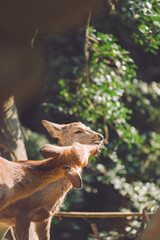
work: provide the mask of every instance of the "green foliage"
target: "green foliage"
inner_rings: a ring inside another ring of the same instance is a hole
[[[119,235],[116,231],[109,231],[111,232],[106,233],[108,232],[102,232],[99,234],[101,239],[104,240],[109,240],[113,239],[118,240],[119,237],[122,237],[120,236]],[[97,238],[93,236],[89,237],[88,236],[88,240],[96,240]]]
[[[123,0],[118,1],[118,5],[117,10],[116,8],[117,13],[123,21],[125,25],[129,23],[132,27],[132,36],[135,42],[141,45],[145,45],[146,51],[150,51],[155,54],[156,54],[159,49],[160,43],[159,38],[160,40],[160,1],[158,0],[140,0],[142,1],[135,0],[137,1],[129,0],[130,1]]]
[[[87,205],[87,197],[91,196],[89,201],[97,197],[98,204],[94,204],[94,211],[98,205],[102,205],[104,210],[109,209],[106,206],[106,198],[116,192],[117,196],[116,205],[110,201],[109,210],[120,211],[141,211],[145,208],[150,211],[154,211],[159,206],[160,192],[159,188],[160,184],[160,132],[159,128],[160,116],[159,101],[160,103],[160,84],[147,77],[147,70],[140,61],[140,69],[138,69],[136,60],[147,62],[145,57],[153,54],[144,53],[146,50],[157,55],[160,43],[160,30],[159,26],[160,18],[160,2],[151,0],[135,1],[118,0],[115,12],[109,19],[111,23],[108,27],[105,19],[103,27],[99,26],[103,32],[97,31],[94,27],[90,27],[89,32],[89,39],[88,49],[90,57],[88,65],[84,67],[83,47],[84,41],[82,32],[71,38],[58,39],[62,44],[66,43],[67,48],[55,51],[55,61],[52,62],[52,66],[55,70],[54,79],[58,79],[58,87],[54,82],[54,86],[57,91],[52,102],[43,104],[48,112],[51,108],[53,113],[59,115],[64,119],[67,115],[67,120],[71,121],[75,120],[84,122],[87,125],[105,135],[105,128],[107,124],[109,128],[109,145],[103,147],[100,159],[96,161],[95,177],[90,172],[85,173],[83,177],[84,183],[84,189],[80,192],[73,191],[68,199],[63,206],[64,209],[77,206],[90,207],[90,201]],[[124,231],[124,239],[135,239],[138,233],[141,224],[140,219],[134,219],[134,221],[128,221]],[[111,231],[105,232],[101,232],[101,238],[106,240],[118,239],[119,235],[116,229]],[[138,48],[134,45],[138,43],[141,47],[141,53],[135,52]],[[150,67],[153,56],[146,66]],[[138,76],[145,76],[145,79],[140,80]],[[106,33],[109,29],[112,34]],[[131,49],[131,54],[126,49]],[[73,38],[77,45],[73,44]],[[95,239],[92,236],[87,239]],[[102,192],[104,187],[106,192]],[[103,194],[103,198],[98,199]],[[107,190],[109,185],[110,191]],[[130,40],[134,39],[134,43]]]
[[[39,134],[35,132],[33,132],[29,129],[25,129],[23,130],[25,134],[25,145],[28,157],[28,159],[37,160],[43,159],[43,158],[40,153],[39,150],[42,146],[50,142],[48,140],[44,135],[40,134]]]
[[[137,67],[127,51],[119,45],[117,40],[112,34],[105,34],[98,32],[91,26],[90,31],[89,43],[90,59],[88,67],[80,71],[77,66],[72,68],[72,78],[61,78],[59,81],[58,109],[61,114],[69,115],[89,125],[93,128],[104,134],[104,127],[108,124],[110,133],[110,141],[108,148],[104,147],[101,156],[101,163],[97,163],[97,172],[96,181],[104,185],[112,185],[119,194],[128,200],[125,208],[128,209],[128,201],[131,210],[141,211],[145,207],[152,211],[156,208],[159,203],[160,193],[159,186],[160,182],[159,173],[159,164],[157,160],[160,155],[160,134],[152,131],[148,131],[148,128],[151,123],[159,121],[160,111],[158,108],[160,91],[160,86],[155,82],[148,84],[138,79],[137,74]],[[91,186],[95,180],[88,174],[84,175],[85,187],[84,191],[94,194],[98,193],[98,188]],[[134,239],[140,226],[139,221],[135,220],[136,224],[131,223],[126,229],[126,234],[130,239]],[[135,114],[139,118],[147,118],[142,128],[133,123]],[[102,239],[111,239],[116,232],[102,233]],[[48,108],[57,109],[55,104],[46,104]],[[74,198],[83,200],[83,195],[79,198],[76,193]],[[157,172],[155,178],[155,167]],[[73,204],[71,200],[69,204]]]
[[[105,35],[101,33],[96,33],[94,29],[90,27],[90,35],[93,40],[91,47],[91,51],[92,57],[90,65],[90,78],[87,80],[85,76],[81,76],[76,80],[76,84],[73,88],[73,82],[69,79],[62,79],[59,81],[60,87],[59,99],[66,102],[58,108],[63,112],[64,111],[72,115],[77,115],[84,121],[92,123],[92,127],[100,127],[108,124],[111,128],[115,130],[120,139],[125,142],[131,147],[132,144],[141,144],[143,140],[136,129],[127,122],[130,118],[132,110],[126,107],[123,102],[122,99],[127,89],[133,88],[132,80],[136,75],[136,67],[132,59],[129,57],[128,52],[123,49],[116,43],[116,39],[111,35]]]

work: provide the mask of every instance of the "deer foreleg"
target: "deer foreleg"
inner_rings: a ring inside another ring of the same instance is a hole
[[[17,240],[29,240],[29,230],[30,222],[28,218],[25,216],[24,218],[24,215],[20,215],[16,216],[16,221],[15,228]]]
[[[52,217],[48,218],[46,221],[42,222],[39,222],[35,223],[35,230],[39,238],[39,240],[50,240],[50,229]]]

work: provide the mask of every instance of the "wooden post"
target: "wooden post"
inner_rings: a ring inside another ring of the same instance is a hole
[[[98,229],[95,223],[93,223],[89,226],[91,226],[93,232],[95,237],[96,237],[97,240],[101,240],[100,236],[99,235]]]

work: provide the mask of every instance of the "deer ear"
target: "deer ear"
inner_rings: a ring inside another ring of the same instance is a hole
[[[65,177],[71,182],[74,188],[81,189],[83,184],[82,179],[78,171],[73,168],[66,167],[64,170]]]
[[[40,151],[39,149],[40,153],[45,159],[48,158],[52,157],[53,158],[57,158],[60,154],[60,149],[56,146],[48,144],[44,145],[41,149],[40,147]]]
[[[42,120],[41,122],[46,129],[49,133],[51,136],[51,137],[55,138],[59,138],[60,132],[65,125],[61,124],[53,123],[49,121],[45,120]]]

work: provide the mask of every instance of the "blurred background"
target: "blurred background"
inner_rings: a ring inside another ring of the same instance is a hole
[[[22,137],[24,141],[28,159],[40,159],[39,148],[48,142],[56,143],[47,133],[41,123],[42,118],[57,123],[69,123],[75,121],[80,121],[107,137],[106,125],[109,129],[109,145],[104,144],[102,151],[98,157],[92,159],[83,172],[84,189],[70,191],[61,209],[67,211],[106,212],[131,211],[140,212],[145,208],[153,213],[159,205],[160,193],[160,107],[160,55],[159,51],[160,41],[160,2],[151,0],[134,1],[130,0],[110,0],[108,1],[86,1],[65,3],[60,0],[61,5],[55,4],[52,9],[49,1],[40,1],[40,5],[35,1],[34,5],[29,1],[27,7],[17,2],[14,6],[10,6],[8,0],[2,11],[6,10],[9,18],[1,13],[1,29],[2,37],[0,41],[1,54],[0,81],[1,105],[7,102],[11,95],[15,97],[11,105],[16,104],[16,110],[19,116],[20,122],[18,126],[22,132]],[[102,240],[110,240],[114,239],[123,240],[134,239],[138,236],[141,226],[141,219],[88,219],[60,218],[54,217],[51,231],[51,239],[68,240],[76,239],[81,240],[87,239],[92,240],[96,239],[93,235],[90,223],[95,223],[97,227]],[[0,149],[2,153],[9,154],[2,143],[2,131]],[[2,113],[0,125],[4,127],[5,122]],[[17,11],[19,15],[15,18]]]

